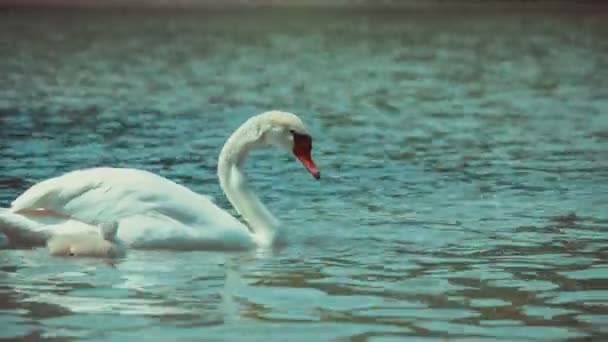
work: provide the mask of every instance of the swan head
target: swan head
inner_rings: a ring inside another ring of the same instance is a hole
[[[47,241],[47,247],[51,255],[58,256],[89,257],[111,258],[124,256],[126,252],[125,247],[120,241],[110,241],[105,239],[100,235],[95,232],[82,232],[84,233],[62,234],[56,234]]]
[[[317,167],[311,156],[312,148],[312,138],[305,125],[299,117],[291,113],[279,111],[271,111],[260,114],[256,117],[260,136],[258,140],[265,145],[274,146],[292,153],[303,165],[311,174],[316,180],[320,179],[320,172]]]

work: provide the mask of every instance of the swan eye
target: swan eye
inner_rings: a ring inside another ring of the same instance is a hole
[[[289,131],[291,135],[289,138],[292,142],[293,141],[297,138],[296,137],[298,134],[295,130],[291,129],[289,129]]]

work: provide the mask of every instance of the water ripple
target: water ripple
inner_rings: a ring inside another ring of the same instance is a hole
[[[223,13],[45,12],[6,12],[0,13],[0,41],[11,47],[0,56],[0,206],[6,207],[15,196],[39,180],[73,169],[103,165],[134,167],[156,172],[213,197],[223,207],[229,207],[215,179],[216,157],[228,134],[250,115],[273,107],[299,113],[309,125],[315,138],[314,155],[325,176],[315,183],[291,157],[271,151],[255,152],[246,168],[256,189],[289,230],[291,243],[283,249],[236,253],[134,251],[113,263],[48,257],[45,250],[0,250],[0,322],[0,337],[116,339],[144,338],[154,340],[239,340],[396,340],[519,341],[608,339],[607,245],[608,159],[607,81],[606,30],[601,14],[417,16],[379,14],[333,16],[285,13]]]

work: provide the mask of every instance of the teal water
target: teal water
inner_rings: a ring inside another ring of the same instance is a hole
[[[222,207],[229,208],[215,177],[216,158],[226,137],[247,117],[273,108],[296,112],[310,125],[314,138],[314,157],[324,177],[316,183],[291,156],[274,151],[257,152],[246,169],[260,196],[289,229],[290,243],[286,248],[243,253],[135,251],[114,262],[49,257],[45,249],[0,250],[0,338],[30,337],[54,340],[124,340],[136,337],[151,341],[206,340],[306,341],[323,340],[386,341],[567,341],[608,340],[608,27],[604,13],[552,14],[476,13],[453,15],[268,12],[211,14],[178,12],[0,12],[0,208],[37,181],[74,169],[105,165],[140,168],[158,173],[215,198]]]

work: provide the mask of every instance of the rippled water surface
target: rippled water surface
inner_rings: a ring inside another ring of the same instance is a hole
[[[30,335],[60,340],[83,338],[99,340],[257,340],[261,341],[368,340],[479,341],[608,340],[608,25],[603,13],[563,15],[478,14],[447,16],[422,14],[248,13],[237,14],[97,12],[0,12],[0,206],[6,207],[18,194],[37,181],[77,168],[108,165],[150,170],[214,197],[221,206],[230,208],[215,179],[216,158],[226,137],[250,115],[273,108],[296,112],[312,127],[315,157],[324,177],[316,183],[291,156],[275,151],[255,152],[246,169],[261,197],[289,230],[290,244],[285,248],[242,253],[135,251],[114,262],[49,257],[45,248],[0,250],[0,338]]]

